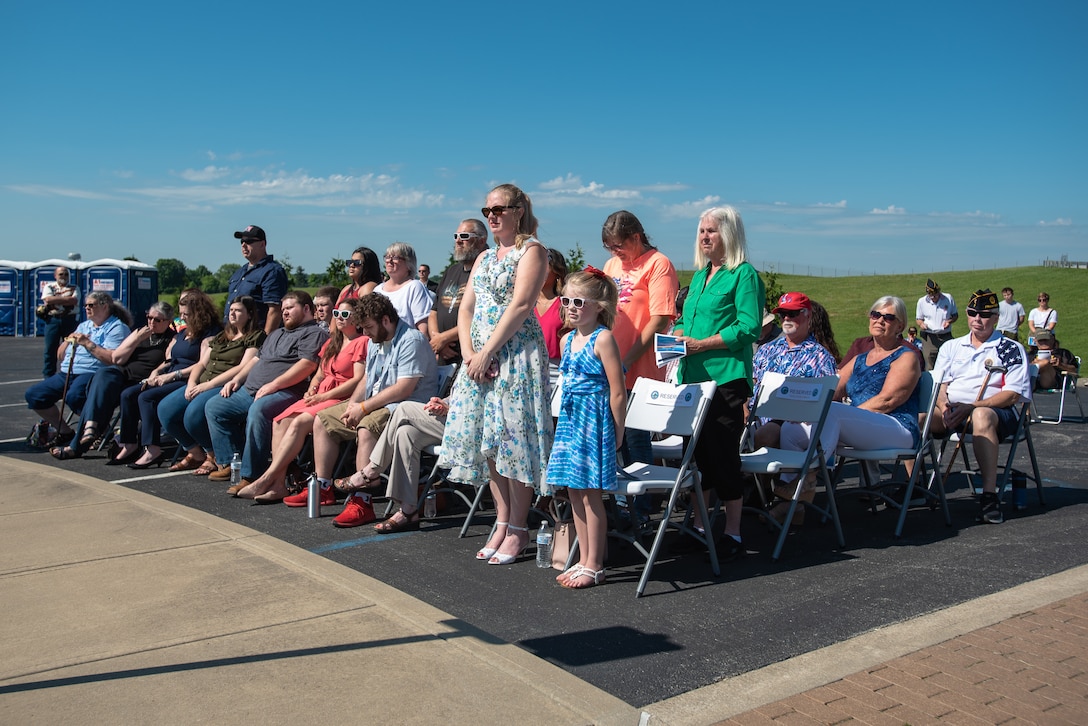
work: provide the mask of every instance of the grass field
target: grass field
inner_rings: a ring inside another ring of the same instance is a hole
[[[868,334],[867,312],[874,301],[885,294],[902,297],[907,305],[908,317],[913,317],[917,300],[924,295],[927,278],[931,277],[955,298],[961,319],[952,327],[956,337],[968,333],[965,308],[971,293],[980,288],[989,288],[999,294],[1002,287],[1009,286],[1015,290],[1015,298],[1029,312],[1038,305],[1036,298],[1041,290],[1049,293],[1051,307],[1059,312],[1059,320],[1055,332],[1062,346],[1076,355],[1088,358],[1088,312],[1081,294],[1088,285],[1088,270],[1034,267],[990,270],[942,272],[927,274],[838,277],[815,277],[779,274],[777,280],[783,291],[800,291],[823,304],[829,312],[837,342],[843,353],[854,338]],[[687,284],[692,272],[682,272],[681,285]],[[1026,341],[1027,321],[1021,328],[1021,341]]]
[[[1028,312],[1037,306],[1036,297],[1041,290],[1049,293],[1051,307],[1058,311],[1060,317],[1055,333],[1062,345],[1076,355],[1088,358],[1088,312],[1080,295],[1088,285],[1088,270],[1034,267],[975,271],[960,271],[923,274],[841,277],[819,277],[778,274],[778,283],[783,291],[801,291],[823,304],[829,311],[836,339],[843,353],[854,338],[868,334],[867,313],[873,301],[884,295],[895,295],[903,298],[907,305],[908,316],[913,317],[917,300],[924,294],[927,278],[931,277],[941,285],[943,291],[952,294],[960,311],[960,320],[952,327],[956,336],[967,334],[965,307],[971,293],[980,288],[989,288],[999,293],[1001,287],[1010,286],[1016,291],[1016,298]],[[681,286],[688,284],[692,271],[680,271]],[[211,295],[217,305],[222,306],[226,293]],[[1026,341],[1027,322],[1021,327],[1021,341]],[[177,295],[164,295],[163,299],[176,304]],[[313,295],[317,288],[307,290]]]

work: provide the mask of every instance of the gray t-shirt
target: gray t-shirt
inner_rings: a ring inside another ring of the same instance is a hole
[[[315,321],[309,321],[292,330],[280,328],[271,333],[260,348],[258,354],[258,360],[246,379],[245,388],[252,396],[264,385],[275,379],[302,359],[318,362],[320,349],[329,336],[328,332],[320,328]],[[300,396],[305,392],[307,382],[305,379],[286,390]]]

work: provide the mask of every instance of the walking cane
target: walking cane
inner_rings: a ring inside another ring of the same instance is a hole
[[[975,404],[982,399],[984,395],[990,379],[995,372],[1004,374],[1008,371],[1005,366],[994,364],[992,359],[987,358],[984,363],[987,373],[983,383],[975,400]],[[964,423],[955,448],[949,461],[948,466],[944,475],[946,479],[950,476],[951,470],[962,447],[971,424],[971,419],[969,416]]]
[[[68,363],[62,395],[60,401],[59,416],[58,420],[63,423],[64,416],[63,412],[66,401],[66,397],[69,387],[72,372],[76,355],[75,347],[75,340],[70,337],[65,340],[69,343],[69,347],[66,353],[70,353],[70,357]]]

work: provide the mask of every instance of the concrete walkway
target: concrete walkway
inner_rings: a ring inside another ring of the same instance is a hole
[[[829,723],[1088,723],[1088,567],[1078,568],[870,633],[639,709],[633,707],[550,664],[365,575],[252,530],[154,496],[53,467],[0,456],[0,691],[0,723],[143,723],[594,724]]]

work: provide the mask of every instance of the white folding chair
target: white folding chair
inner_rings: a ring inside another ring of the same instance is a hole
[[[1054,388],[1037,390],[1033,396],[1032,407],[1034,413],[1033,422],[1050,425],[1060,424],[1063,420],[1067,394],[1071,393],[1081,413],[1076,422],[1084,423],[1086,419],[1083,407],[1079,397],[1078,384],[1082,361],[1080,356],[1075,356],[1076,364],[1076,371],[1063,371],[1058,379],[1058,386]],[[1058,414],[1056,418],[1044,417],[1039,414],[1037,405],[1034,396],[1040,394],[1060,394]]]
[[[865,493],[882,499],[888,506],[899,510],[895,532],[895,538],[901,537],[908,509],[916,486],[928,501],[935,501],[939,503],[944,514],[946,525],[951,526],[951,518],[934,442],[930,433],[930,426],[939,388],[931,373],[927,371],[922,374],[917,385],[920,395],[920,405],[925,412],[918,447],[899,449],[893,448],[866,450],[840,445],[836,452],[839,459],[835,474],[838,482],[844,464],[848,461],[859,461],[863,485],[850,493]],[[898,486],[891,482],[884,484],[871,481],[866,463],[879,461],[914,462],[902,501],[881,491],[889,486]],[[925,472],[927,457],[932,470],[927,488],[917,487]]]
[[[789,525],[799,503],[833,521],[840,547],[846,546],[836,505],[834,482],[827,469],[827,460],[820,441],[820,437],[838,382],[838,376],[808,378],[802,377],[787,377],[767,372],[764,377],[753,416],[791,422],[812,424],[809,446],[805,452],[764,447],[751,452],[741,452],[742,471],[753,474],[774,475],[782,473],[797,473],[796,486],[783,524],[779,525],[772,517],[767,520],[779,527],[780,533],[771,558],[778,560],[789,531]],[[828,504],[825,508],[799,500],[806,476],[814,468],[825,485]]]
[[[698,507],[703,522],[709,521],[697,471],[693,463],[694,452],[716,385],[713,381],[695,384],[677,385],[638,377],[630,397],[626,417],[626,426],[659,434],[688,437],[678,468],[635,462],[619,472],[619,492],[630,498],[649,493],[669,493],[668,499],[651,547],[647,550],[635,534],[631,535],[613,530],[608,535],[621,538],[631,543],[646,559],[636,591],[636,598],[642,595],[662,546],[666,531],[671,528],[693,537],[707,546],[714,576],[721,574],[710,529],[703,534],[688,525],[689,516],[679,523],[671,520],[681,491],[691,490],[690,500]]]

